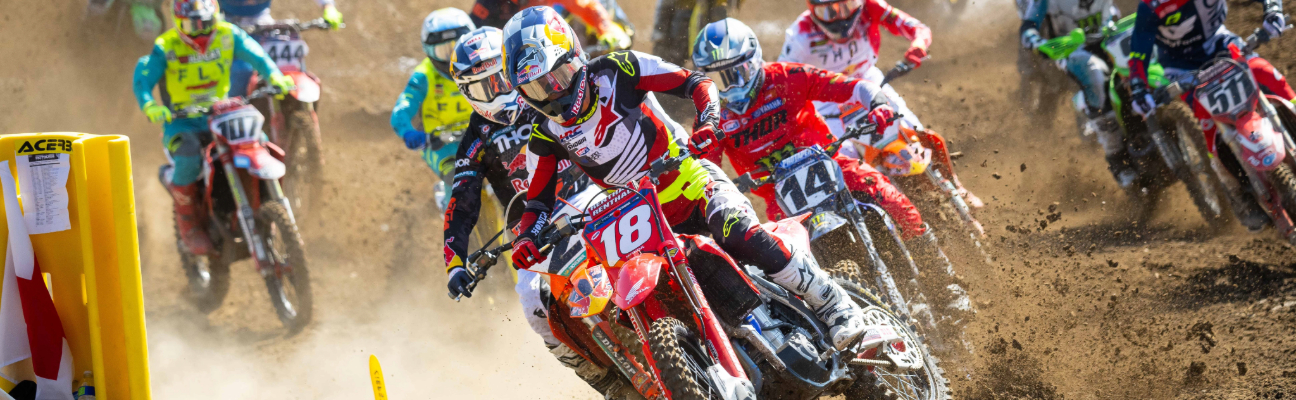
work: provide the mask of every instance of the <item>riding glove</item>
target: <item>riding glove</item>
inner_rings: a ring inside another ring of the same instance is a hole
[[[1035,29],[1028,29],[1022,33],[1021,38],[1022,46],[1027,49],[1033,51],[1045,44],[1046,42],[1041,36],[1039,32]]]
[[[282,99],[285,93],[287,93],[295,89],[295,83],[293,79],[280,73],[276,72],[270,76],[270,84],[279,89],[280,93],[274,97],[277,99]]]
[[[426,143],[428,135],[422,132],[412,130],[402,132],[402,137],[408,149],[415,150],[422,148]]]
[[[915,67],[921,66],[922,61],[928,57],[928,53],[926,47],[920,46],[914,46],[909,48],[905,54],[905,60],[910,63]]]
[[[702,155],[706,154],[718,146],[720,140],[717,136],[714,127],[710,123],[705,123],[697,128],[691,137],[689,144],[689,149],[693,154]]]
[[[1278,38],[1287,27],[1284,15],[1280,12],[1275,13],[1270,13],[1265,16],[1263,23],[1263,27],[1272,38]]]
[[[884,129],[890,125],[891,121],[896,115],[889,105],[883,104],[872,109],[866,117],[867,122],[878,125],[879,131]]]
[[[627,49],[631,46],[631,39],[622,27],[614,23],[610,23],[611,28],[598,38],[600,45],[607,47],[607,51],[615,51]]]
[[[150,100],[144,105],[143,110],[152,123],[167,122],[171,122],[173,117],[171,111],[165,106],[158,104],[154,101]]]
[[[513,245],[512,256],[513,266],[518,269],[527,269],[545,259],[531,239],[525,238],[519,238]]]
[[[473,280],[470,274],[462,267],[456,267],[449,271],[448,284],[449,294],[456,296],[472,297],[472,293],[468,286]]]
[[[1145,83],[1138,79],[1132,79],[1130,83],[1130,88],[1131,106],[1134,112],[1145,118],[1145,119],[1152,114],[1156,107],[1155,101],[1149,89]]]
[[[328,23],[331,29],[336,30],[340,29],[343,25],[343,14],[333,5],[329,5],[324,8],[322,17],[326,23]]]

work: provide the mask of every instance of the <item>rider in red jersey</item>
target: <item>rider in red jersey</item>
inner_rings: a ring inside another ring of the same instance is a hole
[[[698,69],[707,73],[717,85],[723,106],[720,113],[720,128],[727,136],[719,142],[738,174],[751,173],[757,177],[765,175],[781,160],[796,153],[798,148],[816,145],[826,147],[834,141],[823,118],[816,112],[813,101],[855,104],[870,106],[869,120],[885,128],[893,114],[881,89],[875,84],[804,64],[763,61],[759,44],[753,31],[739,20],[730,18],[707,25],[694,44],[693,62]],[[923,222],[917,208],[882,173],[858,159],[839,154],[833,156],[841,168],[847,187],[859,197],[863,197],[880,206],[898,222],[907,246],[923,265],[932,265],[952,273],[949,262],[937,245],[936,238]],[[763,185],[752,192],[766,200],[768,217],[772,220],[784,218],[771,185]],[[961,286],[956,290],[952,288],[948,308],[963,310],[967,306],[966,295]],[[720,154],[714,153],[711,158],[718,165]]]

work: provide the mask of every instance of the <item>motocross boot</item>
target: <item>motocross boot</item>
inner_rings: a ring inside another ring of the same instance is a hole
[[[176,186],[167,179],[166,186],[173,198],[173,209],[175,217],[175,226],[180,235],[185,249],[190,253],[196,255],[205,255],[211,251],[212,245],[205,229],[202,214],[204,207],[199,191],[199,186],[197,182],[182,186]]]
[[[604,396],[605,400],[643,400],[643,398],[630,383],[616,370],[602,368],[590,362],[565,345],[560,344],[549,349],[551,353],[565,366],[573,370],[577,375],[594,389]]]
[[[794,249],[790,262],[784,269],[770,276],[772,281],[802,298],[816,314],[819,319],[829,326],[833,344],[838,350],[843,350],[853,343],[868,330],[863,317],[863,311],[849,296],[843,287],[832,280],[826,272],[820,268],[815,259],[802,251]]]
[[[933,293],[939,303],[943,305],[944,310],[943,314],[952,318],[956,324],[962,324],[975,314],[971,301],[961,281],[956,275],[952,263],[940,248],[936,237],[930,227],[925,226],[926,230],[924,234],[907,240],[905,244],[917,264],[922,268],[926,270],[924,275],[931,278],[932,286],[943,286],[946,290],[938,290]]]

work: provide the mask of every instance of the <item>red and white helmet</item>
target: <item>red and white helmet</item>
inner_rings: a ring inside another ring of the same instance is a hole
[[[848,37],[857,25],[864,7],[864,0],[807,0],[812,21],[823,30],[828,37],[835,40]]]

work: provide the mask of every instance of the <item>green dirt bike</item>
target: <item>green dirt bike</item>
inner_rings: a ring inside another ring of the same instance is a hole
[[[1126,192],[1138,205],[1137,216],[1141,222],[1151,217],[1160,198],[1168,188],[1177,182],[1183,182],[1203,219],[1214,228],[1228,223],[1230,213],[1222,199],[1221,184],[1215,172],[1221,165],[1207,153],[1207,149],[1202,132],[1191,110],[1183,102],[1169,103],[1159,107],[1154,117],[1144,120],[1130,109],[1129,78],[1130,45],[1136,14],[1131,14],[1104,28],[1098,37],[1086,37],[1083,31],[1076,29],[1068,35],[1051,39],[1039,50],[1055,60],[1065,58],[1072,52],[1096,41],[1100,44],[1112,69],[1108,84],[1108,98],[1117,116],[1117,121],[1123,133],[1124,144],[1139,178]],[[1153,59],[1148,68],[1149,86],[1159,88],[1169,83],[1164,77],[1163,68]],[[1082,111],[1077,111],[1077,118],[1083,130],[1089,122]],[[1076,95],[1076,104],[1083,104],[1083,91]]]

